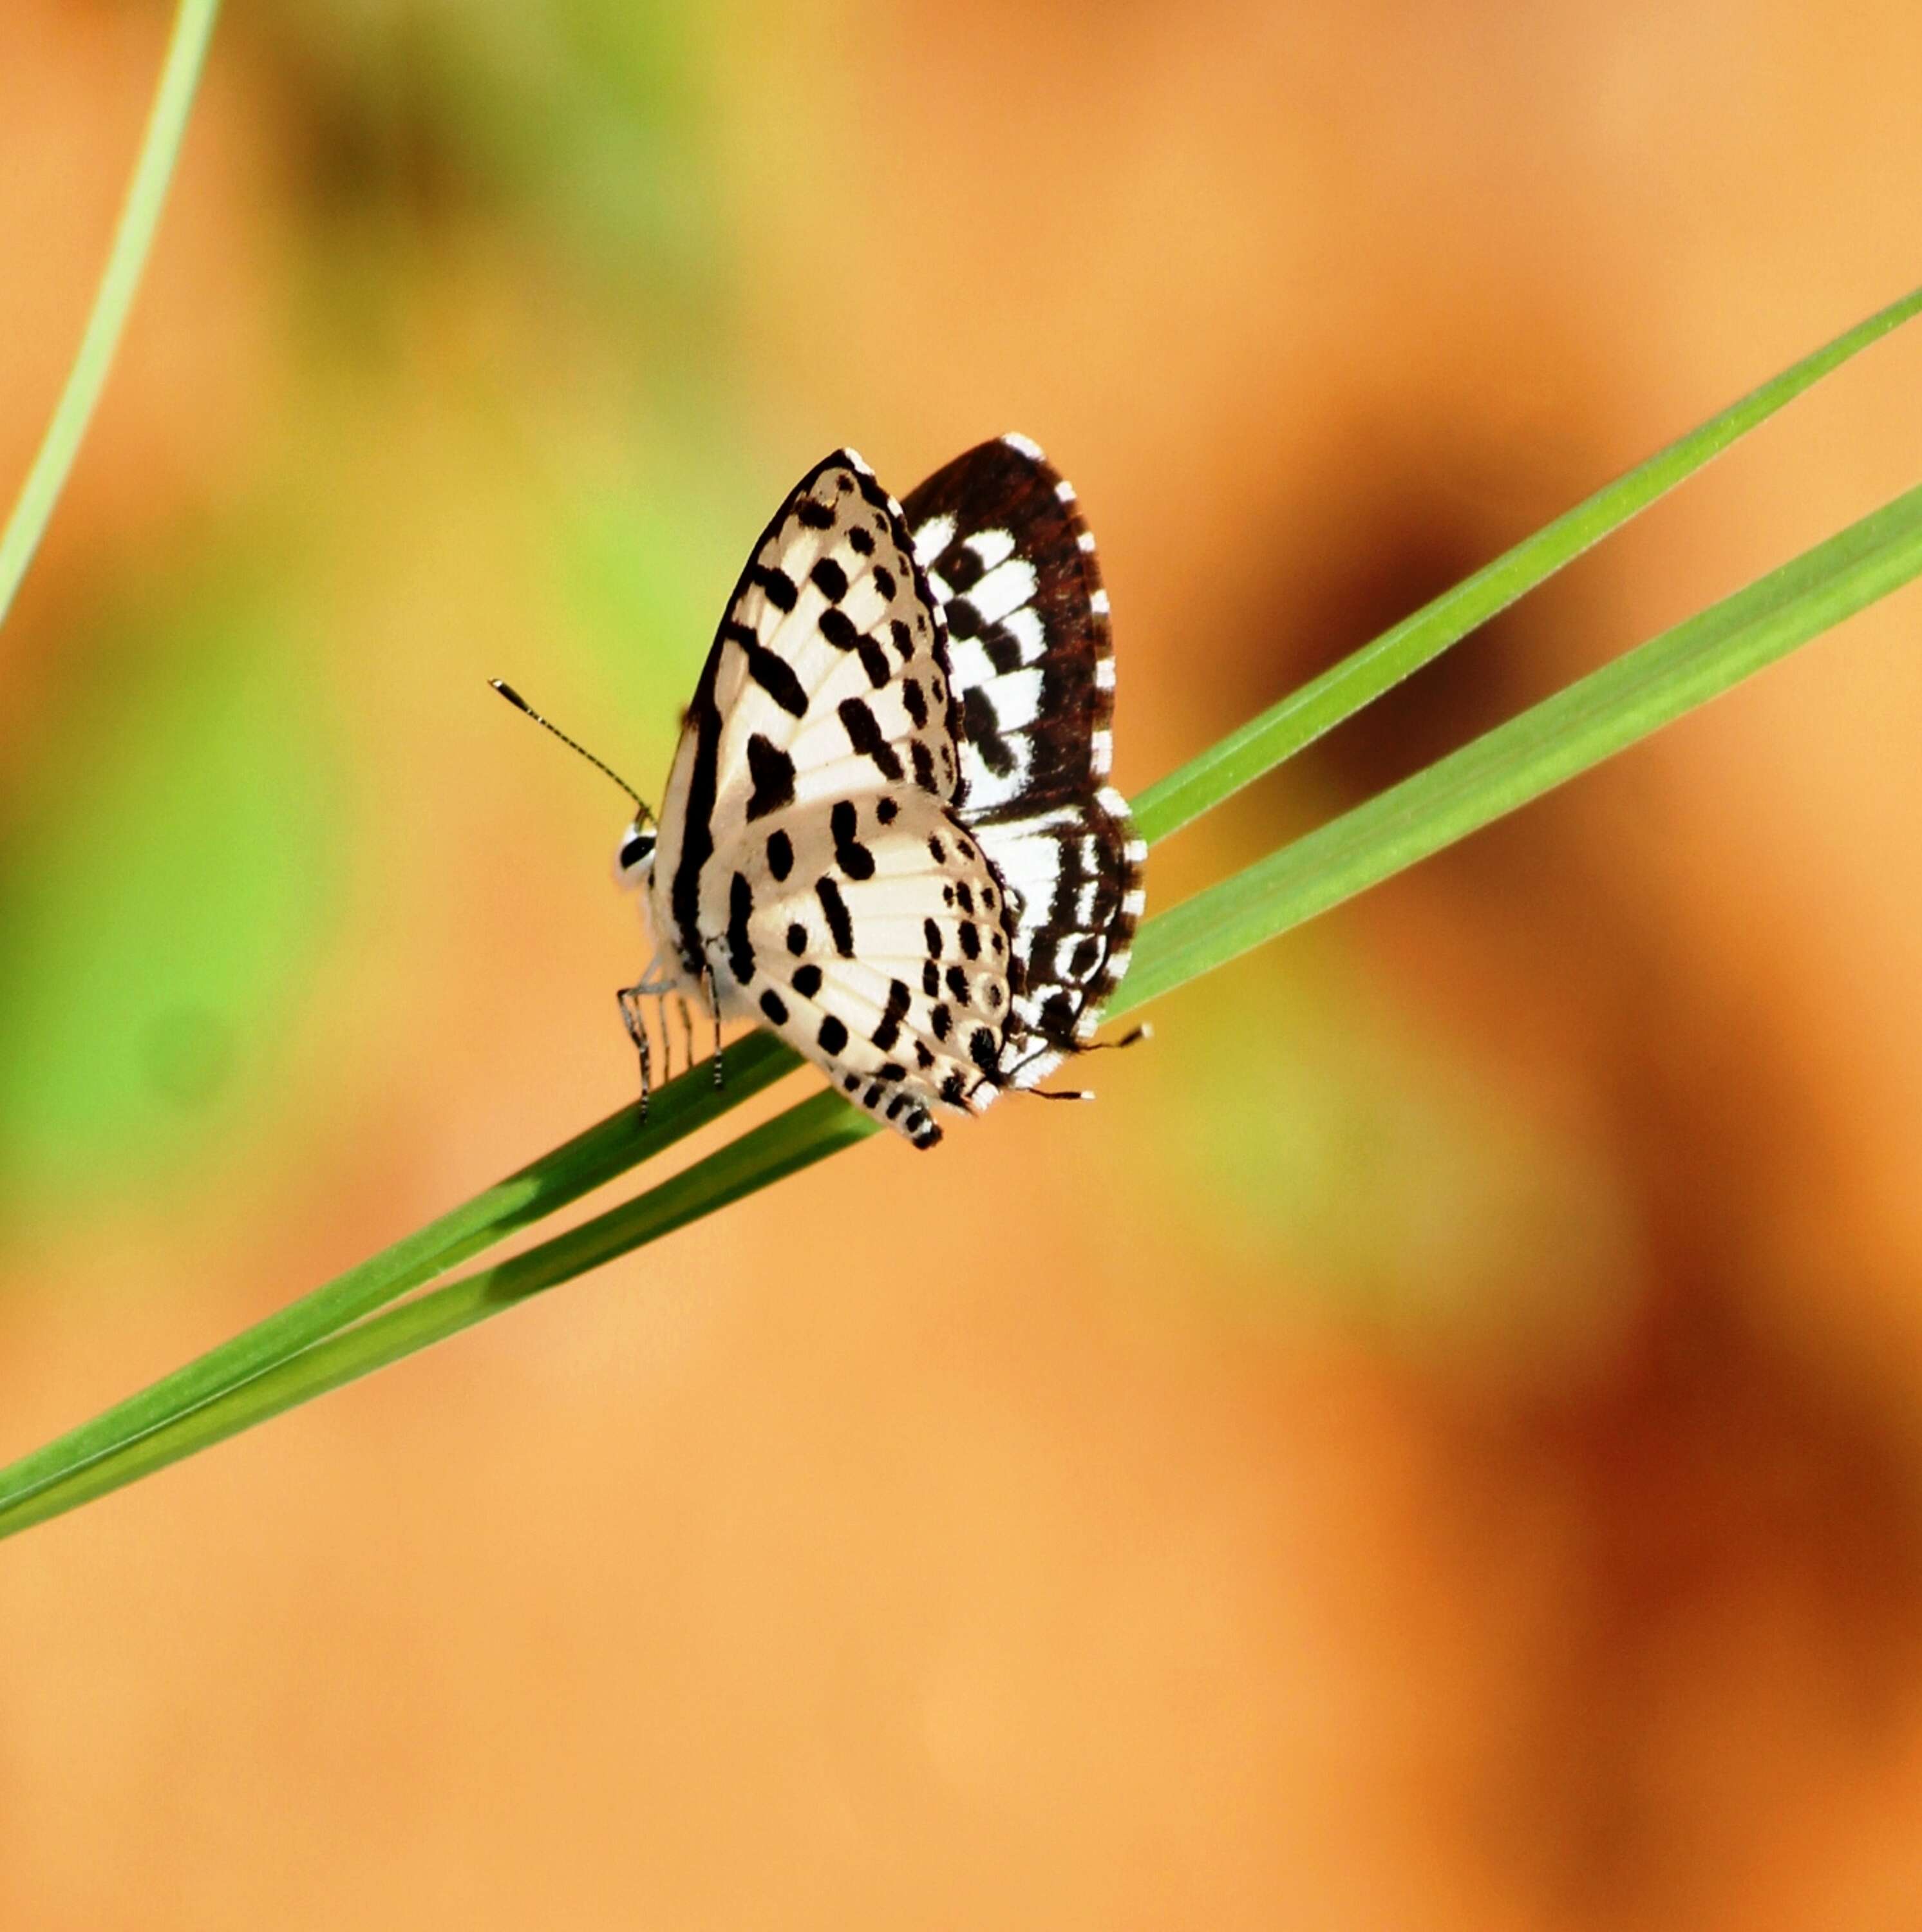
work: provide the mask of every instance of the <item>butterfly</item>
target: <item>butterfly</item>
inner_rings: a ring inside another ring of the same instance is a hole
[[[979,1114],[1006,1089],[1033,1090],[1066,1057],[1087,1048],[1123,973],[1143,906],[1145,849],[1109,776],[1114,683],[1108,599],[1073,490],[1029,440],[1011,434],[964,453],[898,503],[851,449],[827,456],[798,482],[758,539],[730,599],[688,708],[658,814],[642,802],[617,851],[617,878],[644,895],[658,952],[621,1007],[649,1076],[642,998],[693,995],[721,1022],[743,1018],[767,1026],[919,1148],[938,1143],[944,1122]]]

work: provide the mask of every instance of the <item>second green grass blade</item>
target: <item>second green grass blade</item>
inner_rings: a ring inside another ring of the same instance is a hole
[[[1330,730],[1474,630],[1640,512],[1843,363],[1922,310],[1922,289],[1903,297],[1821,348],[1599,491],[1144,792],[1134,806],[1139,831],[1151,843],[1170,836]]]
[[[814,1095],[649,1192],[527,1252],[475,1272],[341,1331],[109,1452],[72,1466],[0,1509],[0,1537],[70,1510],[312,1398],[403,1358],[536,1294],[651,1242],[877,1131],[876,1123],[829,1090]]]
[[[703,1064],[657,1093],[644,1125],[634,1108],[625,1108],[480,1195],[0,1472],[0,1516],[77,1469],[124,1451],[163,1424],[172,1424],[341,1329],[565,1207],[672,1146],[799,1066],[799,1057],[771,1034],[757,1031],[736,1042],[726,1054],[727,1085],[718,1089]]]
[[[1402,783],[1148,922],[1110,1016],[1138,1007],[1339,903],[1553,788],[1716,695],[1922,572],[1922,488],[1918,488],[1742,590],[1606,666]]]

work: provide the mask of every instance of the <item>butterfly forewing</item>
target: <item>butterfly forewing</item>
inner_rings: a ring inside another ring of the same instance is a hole
[[[1114,681],[1108,598],[1073,490],[1027,438],[1009,436],[964,453],[909,496],[904,511],[931,589],[943,609],[962,720],[961,764],[967,790],[958,809],[1003,877],[1015,910],[1014,998],[1018,1027],[1005,1074],[1012,1084],[1032,1085],[1091,1035],[1123,971],[1142,906],[1141,871],[1145,854],[1121,797],[1109,784]]]
[[[723,1010],[761,1019],[922,1145],[939,1138],[931,1110],[946,1106],[978,1109],[997,1091],[1012,1017],[1006,901],[987,861],[952,813],[963,788],[945,627],[897,506],[851,452],[840,452],[804,477],[762,536],[731,598],[691,706],[664,799],[652,896],[657,928],[691,982],[712,982]],[[959,1027],[955,1000],[925,992],[930,958],[964,964],[976,1026]]]
[[[732,596],[696,689],[663,801],[655,895],[667,902],[663,932],[691,976],[702,972],[702,936],[727,916],[725,877],[715,875],[711,861],[750,842],[761,821],[790,807],[904,783],[946,802],[959,784],[954,707],[942,621],[913,558],[898,509],[857,458],[844,450],[826,460],[802,480],[758,542]]]

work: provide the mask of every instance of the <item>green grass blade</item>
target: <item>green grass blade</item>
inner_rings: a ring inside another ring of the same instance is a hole
[[[1132,971],[1111,1010],[1117,1015],[1174,989],[1576,776],[1922,574],[1922,488],[1916,488],[1760,580],[1626,655],[1427,770],[1144,926]],[[151,1426],[84,1460],[70,1452],[85,1429],[0,1474],[0,1537],[27,1528],[418,1348],[741,1198],[875,1131],[875,1124],[829,1090],[817,1094],[638,1198],[531,1251],[337,1333],[190,1409],[154,1418]],[[606,1124],[568,1146],[579,1150],[609,1130]],[[38,1465],[41,1479],[23,1486],[18,1472]],[[781,1048],[777,1074],[793,1063]],[[558,1156],[523,1172],[537,1174]],[[517,1212],[541,1204],[523,1197]]]
[[[1444,651],[1636,515],[1846,361],[1922,310],[1922,290],[1916,290],[1853,328],[1630,471],[1149,788],[1134,804],[1138,827],[1150,844],[1171,835],[1301,749]]]
[[[643,1126],[634,1107],[624,1108],[439,1219],[0,1472],[0,1520],[13,1508],[79,1470],[118,1454],[158,1429],[250,1383],[266,1370],[660,1154],[799,1066],[799,1058],[769,1034],[756,1032],[734,1043],[725,1057],[726,1087],[717,1090],[709,1066],[702,1064],[657,1092]]]
[[[376,1316],[280,1362],[225,1394],[0,1508],[0,1538],[10,1534],[114,1490],[305,1401],[400,1359],[571,1278],[654,1240],[877,1131],[877,1124],[830,1090],[817,1093],[652,1190],[546,1243]]]
[[[523,1255],[377,1315],[371,1312],[595,1187],[709,1120],[799,1064],[772,1036],[756,1033],[730,1049],[728,1088],[716,1094],[700,1070],[664,1090],[643,1136],[626,1113],[600,1124],[463,1207],[86,1425],[0,1472],[0,1535],[45,1520],[684,1225],[874,1131],[872,1119],[823,1092],[630,1203]],[[1611,755],[1922,572],[1922,490],[1918,490],[1363,806],[1146,924],[1114,1014],[1138,1006],[1402,868]],[[1381,654],[1408,627],[1400,627],[1330,676],[1356,667],[1339,710],[1310,730],[1318,712],[1294,700],[1295,723],[1277,731],[1279,708],[1147,794],[1137,808],[1148,836],[1162,837],[1274,761],[1415,666]],[[1921,293],[1882,312],[1624,482],[1674,462],[1675,476],[1650,487],[1645,501],[1922,304]],[[1576,549],[1633,512],[1618,502]],[[1462,613],[1453,592],[1429,610]],[[1609,497],[1607,491],[1570,515],[1578,519]]]
[[[1528,802],[1676,718],[1914,578],[1922,568],[1922,488],[1913,490],[1771,574],[1607,665],[1403,782],[1148,922],[1111,1014],[1116,1016],[1157,998],[1320,913]]]
[[[160,77],[134,172],[82,341],[49,427],[0,541],[0,622],[4,622],[58,501],[104,384],[145,263],[169,186],[216,19],[219,0],[179,0]]]

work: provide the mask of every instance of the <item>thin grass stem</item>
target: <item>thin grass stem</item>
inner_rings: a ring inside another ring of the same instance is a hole
[[[179,0],[160,79],[134,170],[84,334],[51,420],[0,540],[0,623],[4,623],[60,496],[111,368],[166,198],[217,17],[219,0]]]

